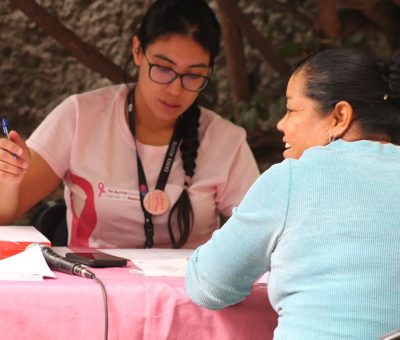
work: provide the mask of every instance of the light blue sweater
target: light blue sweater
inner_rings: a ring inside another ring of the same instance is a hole
[[[270,301],[280,318],[273,339],[292,340],[359,339],[363,340],[376,339],[389,331],[400,328],[400,147],[392,145],[366,141],[348,142],[338,140],[325,147],[315,147],[307,150],[299,160],[289,159],[271,167],[255,182],[231,217],[222,228],[214,233],[212,239],[196,250],[190,258],[186,279],[187,292],[195,303],[211,309],[219,309],[243,300],[250,292],[253,283],[264,272],[270,270],[268,289]]]

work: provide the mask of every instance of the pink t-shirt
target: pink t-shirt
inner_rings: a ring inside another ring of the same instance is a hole
[[[143,247],[145,239],[143,226],[144,216],[140,205],[135,144],[125,118],[125,102],[128,90],[127,85],[115,85],[90,92],[71,96],[53,110],[33,133],[27,141],[29,147],[39,153],[59,177],[63,179],[65,186],[64,194],[67,207],[67,219],[69,231],[69,245],[102,248],[122,248]],[[206,241],[219,225],[219,213],[229,217],[233,208],[237,206],[244,194],[259,174],[255,160],[247,143],[244,129],[233,124],[209,110],[201,108],[199,134],[200,142],[193,181],[188,190],[195,216],[194,226],[185,247],[193,248]],[[168,147],[145,145],[137,141],[137,146],[150,190],[154,188]],[[178,149],[165,190],[171,200],[171,207],[182,191],[184,176],[180,151]],[[168,213],[153,217],[154,231],[154,247],[171,247],[167,225]]]

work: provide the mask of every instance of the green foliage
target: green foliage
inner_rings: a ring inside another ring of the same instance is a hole
[[[244,107],[239,106],[240,111],[241,123],[244,128],[250,133],[254,131],[257,125],[257,119],[259,115],[259,113],[256,107],[252,106],[245,102],[242,102],[243,106]]]
[[[366,34],[363,32],[356,32],[348,37],[348,38],[344,40],[344,45],[349,47],[353,47],[362,46],[365,42],[366,38]]]
[[[218,96],[218,84],[215,78],[211,78],[206,88],[199,95],[197,103],[201,106],[203,106],[208,108],[212,108],[216,106],[216,100]]]
[[[268,92],[260,92],[252,96],[250,100],[241,102],[238,104],[238,108],[240,115],[241,124],[247,131],[250,136],[257,130],[261,130],[264,131],[271,127],[276,125],[277,121],[282,117],[286,101],[284,94],[280,95],[275,98],[269,98]]]
[[[280,46],[279,50],[279,54],[284,57],[287,58],[292,58],[300,55],[303,49],[302,45],[298,43],[294,42],[287,42]]]

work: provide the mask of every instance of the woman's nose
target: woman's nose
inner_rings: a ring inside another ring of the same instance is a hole
[[[169,84],[167,85],[167,89],[169,93],[175,96],[179,95],[182,90],[183,90],[182,83],[182,79],[179,77],[176,78],[176,79]]]
[[[277,129],[282,132],[283,132],[284,128],[284,121],[286,117],[286,113],[278,122],[277,125]]]

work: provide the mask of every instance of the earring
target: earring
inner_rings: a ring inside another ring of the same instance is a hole
[[[337,133],[336,131],[332,136],[332,134],[330,131],[328,134],[328,144],[333,143],[331,142],[335,141]]]

